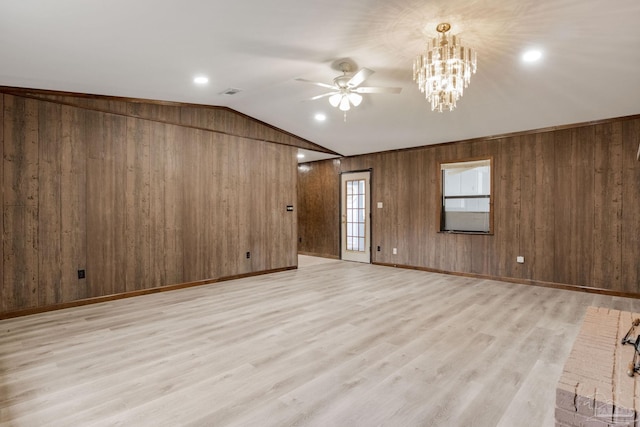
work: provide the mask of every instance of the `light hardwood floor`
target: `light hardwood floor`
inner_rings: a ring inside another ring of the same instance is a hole
[[[4,426],[226,426],[552,426],[556,383],[589,304],[640,312],[640,301],[332,260],[302,257],[297,270],[0,321],[0,424]]]

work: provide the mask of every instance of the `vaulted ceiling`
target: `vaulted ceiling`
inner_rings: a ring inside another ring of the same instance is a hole
[[[310,2],[297,0],[173,0],[97,1],[75,0],[25,0],[0,2],[0,85],[226,106],[345,155],[351,155],[461,140],[636,114],[640,113],[640,4],[639,0],[322,0]],[[434,113],[412,80],[412,61],[441,22],[450,22],[453,32],[478,51],[478,70],[455,111]],[[358,68],[365,67],[375,71],[364,85],[401,87],[401,94],[365,94],[362,104],[348,112],[346,118],[325,99],[308,100],[325,92],[324,88],[299,82],[297,78],[328,83],[341,74],[338,63],[345,59]],[[529,48],[539,48],[543,57],[536,63],[524,63],[520,55]],[[208,76],[208,84],[194,85],[194,76]],[[328,157],[307,152],[306,160]],[[327,119],[321,123],[313,117],[323,112]],[[229,88],[241,90],[234,95],[223,94]]]

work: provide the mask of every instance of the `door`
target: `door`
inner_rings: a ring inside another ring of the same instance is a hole
[[[354,261],[366,263],[370,263],[370,172],[342,173],[341,178],[341,255],[343,260]]]

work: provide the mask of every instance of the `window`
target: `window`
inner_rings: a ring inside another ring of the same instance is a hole
[[[482,159],[478,160],[465,161],[440,164],[441,180],[440,231],[482,233],[488,234],[492,232],[491,191],[491,159]]]
[[[346,249],[350,251],[365,251],[365,179],[359,180],[350,180],[346,181],[347,192],[346,197],[347,229],[346,233],[347,241],[347,245]]]

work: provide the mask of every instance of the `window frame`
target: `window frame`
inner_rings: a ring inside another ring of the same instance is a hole
[[[438,233],[455,234],[484,235],[494,235],[494,201],[495,195],[494,186],[495,181],[494,160],[493,156],[481,156],[479,157],[474,157],[443,161],[438,161],[436,170],[438,190],[436,193],[438,197],[437,206],[437,217],[436,225]],[[450,164],[472,162],[478,161],[489,161],[490,186],[489,187],[489,232],[479,231],[448,230],[444,229],[444,185],[444,176],[442,168],[442,164]]]

